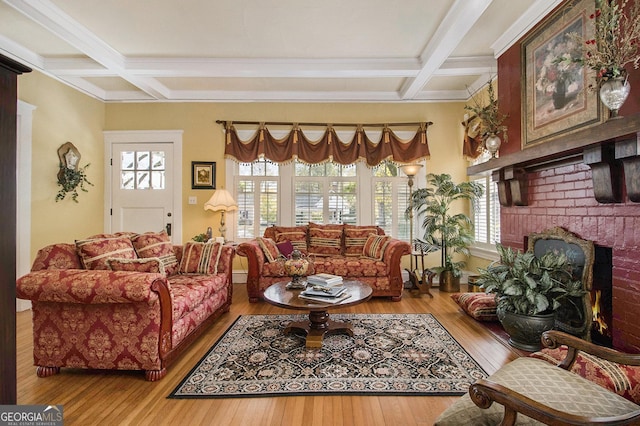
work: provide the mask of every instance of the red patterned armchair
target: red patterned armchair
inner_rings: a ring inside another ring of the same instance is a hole
[[[146,380],[155,381],[166,376],[166,367],[219,316],[229,310],[232,296],[232,262],[235,252],[231,246],[190,242],[183,245],[172,245],[165,233],[99,235],[71,244],[61,243],[48,246],[38,252],[30,273],[17,280],[17,297],[32,300],[33,318],[34,360],[39,378],[57,374],[61,367],[90,369],[144,370]]]
[[[363,282],[373,287],[373,297],[391,297],[395,302],[402,298],[403,286],[401,267],[401,257],[410,254],[410,247],[409,243],[384,235],[384,230],[375,226],[362,226],[335,224],[326,225],[310,223],[308,225],[289,227],[272,226],[265,230],[264,236],[241,244],[237,248],[238,255],[248,258],[247,290],[250,302],[256,302],[262,299],[265,289],[277,282],[288,279],[282,260],[288,256],[292,249],[298,249],[313,261],[313,273],[328,273]]]

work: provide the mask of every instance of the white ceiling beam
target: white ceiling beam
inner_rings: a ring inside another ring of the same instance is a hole
[[[44,66],[51,72],[61,76],[92,77],[109,77],[118,76],[118,74],[111,69],[107,68],[90,58],[66,57],[56,57],[54,58],[44,58]]]
[[[456,0],[421,54],[422,68],[416,77],[407,81],[400,91],[401,99],[410,99],[416,96],[419,92],[432,77],[435,71],[438,70],[459,44],[467,33],[481,17],[493,0]]]
[[[256,59],[234,58],[130,58],[125,62],[128,73],[154,75],[168,77],[297,77],[308,78],[391,77],[403,77],[415,75],[419,69],[419,62],[416,58],[402,59],[361,60],[355,59],[272,59],[260,58]]]
[[[397,92],[346,92],[342,91],[338,92],[334,91],[259,91],[198,91],[176,90],[171,92],[171,100],[203,100],[226,101],[293,101],[304,102],[308,101],[327,102],[374,102],[401,101]]]
[[[485,73],[490,72],[497,73],[497,60],[491,56],[476,56],[474,57],[468,57],[450,58],[445,61],[440,68],[433,72],[433,76],[456,76],[475,75],[479,73]]]
[[[64,41],[106,68],[110,69],[124,79],[139,87],[144,91],[155,97],[162,99],[167,91],[167,87],[163,87],[157,82],[153,83],[148,79],[141,79],[128,75],[125,68],[125,57],[60,9],[49,0],[5,0],[5,2]]]
[[[97,86],[82,78],[70,76],[62,79],[62,81],[71,86],[89,95],[98,99],[102,100],[106,99],[108,92],[101,88]]]
[[[420,71],[418,59],[351,60],[328,59],[312,60],[280,60],[227,58],[217,59],[189,58],[131,58],[126,60],[126,70],[129,75],[172,77],[263,78],[382,78],[415,77]],[[59,75],[91,77],[108,76],[119,75],[89,58],[44,58],[44,65],[49,71]],[[441,76],[460,76],[496,71],[496,60],[491,56],[453,58],[447,59],[434,74]]]
[[[43,68],[43,58],[37,54],[10,39],[0,34],[0,51],[6,56],[32,68],[41,69]]]

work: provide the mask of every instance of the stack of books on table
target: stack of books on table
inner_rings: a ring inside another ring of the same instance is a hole
[[[311,275],[307,277],[308,284],[316,286],[319,285],[327,287],[342,286],[343,278],[340,276],[324,273],[319,274]]]
[[[349,297],[350,296],[346,289],[342,284],[342,277],[329,274],[318,274],[307,277],[307,288],[300,293],[299,297],[303,299],[313,301],[325,303],[337,303]]]

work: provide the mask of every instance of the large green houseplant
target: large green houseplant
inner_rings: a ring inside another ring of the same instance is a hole
[[[550,251],[537,258],[533,252],[522,252],[497,244],[497,250],[501,260],[480,271],[477,282],[486,292],[496,294],[498,318],[510,336],[510,344],[521,349],[532,351],[539,349],[541,332],[554,328],[555,319],[554,312],[561,307],[563,301],[571,303],[573,297],[580,297],[585,294],[581,280],[574,279],[570,260],[564,252]],[[576,315],[581,311],[576,307]]]
[[[439,275],[440,290],[451,291],[459,291],[459,281],[465,262],[454,255],[469,256],[469,247],[474,241],[473,223],[469,216],[463,213],[452,213],[452,206],[455,202],[464,200],[473,201],[483,194],[483,187],[475,182],[454,183],[450,174],[427,174],[427,187],[417,189],[413,194],[413,205],[418,217],[422,217],[422,228],[424,232],[424,241],[440,248],[441,258],[441,263],[439,267],[433,268]]]

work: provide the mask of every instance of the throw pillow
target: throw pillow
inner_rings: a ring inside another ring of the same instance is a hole
[[[294,249],[293,245],[290,241],[286,240],[284,241],[276,244],[277,247],[279,251],[285,258],[289,258],[291,255]]]
[[[173,246],[168,235],[164,230],[158,233],[154,232],[150,232],[142,234],[138,234],[131,237],[131,240],[139,258],[159,258],[163,264],[166,271],[167,275],[172,275],[178,270],[178,262],[173,249]]]
[[[147,273],[158,273],[166,275],[166,270],[160,258],[124,259],[110,258],[106,260],[109,268],[114,271],[144,272]]]
[[[640,394],[637,392],[640,387],[640,366],[625,365],[606,360],[580,350],[575,361],[570,370],[588,380],[598,384],[637,404],[640,404]],[[544,348],[538,352],[532,353],[530,357],[541,359],[550,363],[556,365],[566,357],[567,351],[567,346],[563,346],[554,349]]]
[[[275,262],[280,256],[280,252],[276,244],[273,240],[269,238],[257,237],[257,241],[263,252],[268,262]]]
[[[459,305],[462,310],[473,318],[479,321],[498,321],[496,310],[495,294],[489,294],[481,292],[470,292],[468,293],[455,293],[451,295],[451,298]]]
[[[378,233],[377,227],[373,226],[360,226],[345,224],[344,227],[345,249],[345,256],[350,257],[357,257],[362,256],[364,247],[369,235]]]
[[[213,274],[217,274],[218,263],[221,253],[221,243],[217,242],[210,243],[196,242],[190,241],[184,244],[182,257],[179,268],[179,273]]]
[[[57,243],[46,246],[38,251],[31,268],[31,271],[68,269],[82,269],[83,267],[76,248],[75,244],[65,243]]]
[[[385,250],[390,241],[391,237],[389,236],[370,234],[364,246],[362,255],[365,257],[371,258],[378,261],[382,260]]]
[[[105,270],[109,269],[107,259],[112,258],[131,259],[138,258],[131,241],[129,237],[115,237],[113,238],[102,238],[76,241],[76,249],[83,264],[86,269],[95,270]]]
[[[309,254],[319,256],[337,256],[341,255],[343,228],[345,227],[341,224],[331,224],[327,225],[317,224],[310,222],[309,227]]]
[[[308,254],[307,245],[307,226],[302,226],[286,227],[277,226],[275,229],[275,239],[276,243],[287,241],[287,240],[291,242],[294,248],[298,250],[305,255]]]

